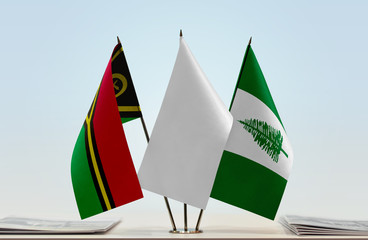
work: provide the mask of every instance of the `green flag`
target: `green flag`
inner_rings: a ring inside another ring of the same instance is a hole
[[[262,72],[251,46],[249,44],[247,48],[239,76],[230,107],[230,111],[234,119],[232,129],[224,151],[217,173],[211,195],[211,197],[257,214],[273,220],[276,214],[286,186],[293,160],[293,155],[291,146]]]

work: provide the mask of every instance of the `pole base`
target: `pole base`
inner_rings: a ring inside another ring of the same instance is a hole
[[[182,229],[178,229],[176,230],[170,230],[169,233],[178,234],[194,234],[203,233],[203,231],[201,230],[190,229],[186,230]]]

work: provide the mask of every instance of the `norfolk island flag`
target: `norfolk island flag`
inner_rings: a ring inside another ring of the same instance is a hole
[[[211,194],[211,197],[257,214],[273,220],[275,216],[282,198],[293,161],[293,152],[280,117],[278,113],[264,77],[250,44],[249,44],[246,51],[233,97],[230,107],[230,111],[233,117],[233,125],[221,159]]]
[[[121,44],[119,43],[115,48],[109,61],[104,75],[83,125],[73,151],[71,166],[71,173],[74,192],[80,215],[82,219],[139,199],[143,197],[141,189],[132,160],[125,136],[124,130],[122,124],[123,123],[141,116],[140,108],[129,71]]]

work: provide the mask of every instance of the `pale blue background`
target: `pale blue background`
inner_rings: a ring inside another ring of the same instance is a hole
[[[79,219],[70,179],[70,161],[76,139],[113,49],[118,34],[122,42],[141,106],[150,133],[154,124],[172,71],[179,45],[179,29],[183,29],[184,36],[193,53],[225,104],[229,105],[248,40],[253,35],[252,45],[263,71],[277,107],[294,149],[295,158],[291,176],[278,214],[302,214],[316,216],[368,219],[368,156],[367,70],[368,42],[368,1],[216,1],[203,1],[0,1],[0,8],[0,180],[0,216],[15,214],[19,215],[53,217],[64,214],[74,219]],[[122,215],[126,213],[166,213],[162,197],[145,191],[145,198],[112,211]],[[127,136],[136,168],[140,166],[146,144],[139,120],[126,125]],[[252,214],[210,198],[206,213]],[[181,205],[173,203],[174,207],[181,210]],[[103,214],[107,218],[110,213]]]

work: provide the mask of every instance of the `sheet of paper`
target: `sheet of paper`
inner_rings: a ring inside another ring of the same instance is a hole
[[[117,224],[121,220],[110,220],[90,221],[86,220],[76,221],[52,220],[40,219],[33,218],[11,217],[7,217],[0,220],[0,234],[9,233],[33,233],[38,234],[42,233],[47,234],[54,234],[61,233],[59,234],[82,233],[99,233],[107,231]]]
[[[324,218],[308,217],[292,215],[288,215],[280,218],[280,223],[285,227],[294,233],[298,235],[359,235],[363,236],[368,235],[368,221],[344,220],[328,219]]]

